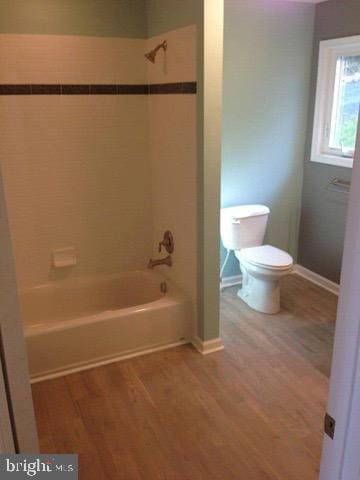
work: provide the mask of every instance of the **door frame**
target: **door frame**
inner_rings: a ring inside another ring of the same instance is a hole
[[[347,218],[338,307],[335,334],[328,402],[328,413],[335,421],[335,432],[333,440],[325,434],[324,439],[320,475],[320,480],[358,480],[360,469],[360,430],[359,426],[360,410],[360,123],[354,160]]]
[[[30,384],[25,344],[21,321],[14,262],[2,177],[0,167],[0,363],[1,367],[0,376],[0,412],[1,416],[0,427],[0,447],[4,453],[38,453],[38,443]]]

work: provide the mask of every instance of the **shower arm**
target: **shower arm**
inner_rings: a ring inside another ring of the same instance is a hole
[[[167,42],[165,39],[163,42],[158,45],[153,49],[153,53],[155,54],[162,48],[163,48],[165,52],[167,49]]]

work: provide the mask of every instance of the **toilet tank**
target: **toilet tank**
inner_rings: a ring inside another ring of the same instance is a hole
[[[221,236],[224,247],[231,250],[240,250],[244,248],[259,246],[263,244],[270,209],[266,206],[262,205],[240,205],[221,209]]]

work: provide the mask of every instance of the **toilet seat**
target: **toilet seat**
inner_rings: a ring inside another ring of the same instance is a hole
[[[293,260],[291,256],[287,253],[275,247],[268,245],[261,245],[263,246],[252,247],[243,249],[240,251],[238,256],[239,260],[243,260],[254,266],[271,269],[272,270],[286,270],[290,268],[293,264]]]

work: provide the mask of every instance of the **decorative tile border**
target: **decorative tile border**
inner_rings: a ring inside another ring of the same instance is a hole
[[[59,85],[30,85],[31,93],[33,95],[45,95],[43,94],[52,95],[57,95],[61,94],[61,86]],[[1,84],[0,86],[0,93],[1,91]]]
[[[66,84],[62,85],[54,84],[0,84],[0,96],[21,95],[138,95],[161,94],[196,94],[197,90],[197,82],[179,82],[177,83],[153,84],[94,84],[90,85],[82,84]]]
[[[196,82],[181,82],[179,83],[155,84],[148,85],[149,90],[149,94],[195,94],[197,90],[197,86]]]

